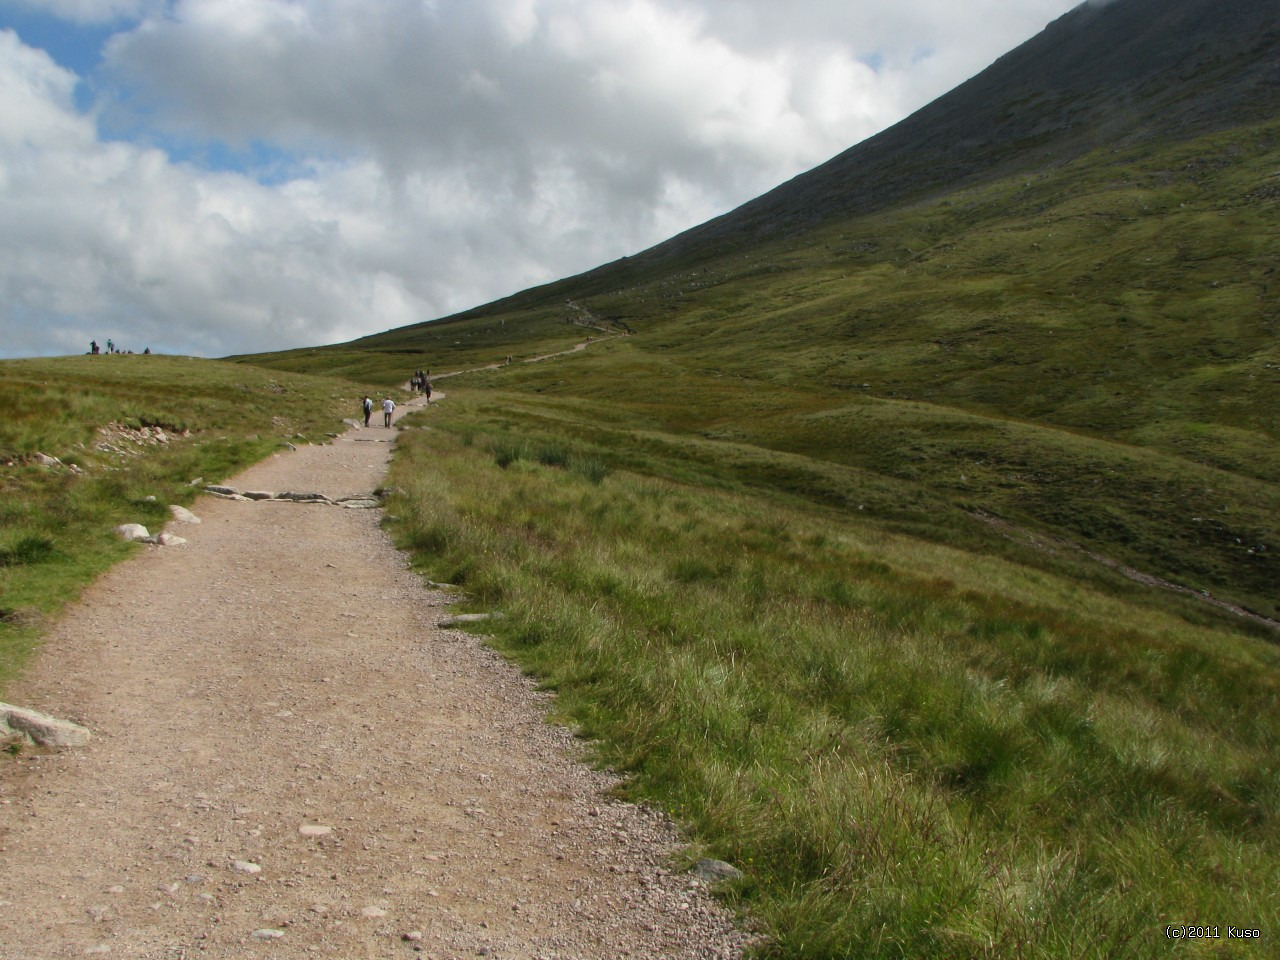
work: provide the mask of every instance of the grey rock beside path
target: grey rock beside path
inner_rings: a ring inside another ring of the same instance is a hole
[[[202,521],[196,515],[186,508],[176,504],[172,504],[168,507],[175,522],[190,524],[200,524]]]
[[[5,703],[0,703],[0,737],[19,735],[39,746],[61,747],[82,746],[89,742],[91,735],[88,729],[72,722],[58,719],[36,711],[22,708]]]

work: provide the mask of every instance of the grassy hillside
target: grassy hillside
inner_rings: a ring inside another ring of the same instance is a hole
[[[593,332],[568,323],[588,318],[635,334],[593,348],[563,367],[514,364],[485,381],[626,415],[624,422],[795,457],[801,474],[762,479],[813,498],[856,506],[921,533],[933,526],[944,540],[976,514],[989,515],[1276,619],[1279,615],[1276,517],[1280,515],[1280,354],[1276,346],[1280,281],[1275,272],[1280,243],[1280,125],[1270,123],[1175,144],[1144,141],[1126,150],[1095,152],[1065,165],[832,225],[812,234],[721,256],[711,247],[678,264],[636,258],[509,299],[448,321],[398,330],[340,347],[256,359],[277,368],[358,370],[367,377],[395,383],[417,366],[449,371],[561,349]]]
[[[358,405],[357,385],[334,379],[281,374],[215,361],[131,355],[0,361],[0,501],[0,694],[17,674],[47,622],[101,571],[139,547],[122,542],[113,531],[122,522],[140,522],[156,533],[169,519],[168,504],[188,505],[197,492],[190,482],[200,476],[212,484],[282,447],[282,443],[324,442],[344,416],[355,417]]]
[[[1025,543],[945,545],[898,532],[878,514],[814,495],[815,488],[866,485],[815,461],[647,424],[621,406],[451,384],[447,401],[408,418],[393,471],[392,531],[430,577],[458,584],[475,610],[502,610],[506,617],[485,627],[518,662],[560,693],[556,707],[608,763],[630,775],[627,793],[668,809],[710,853],[738,864],[747,875],[731,892],[770,938],[758,955],[777,958],[1116,957],[1264,957],[1280,930],[1280,769],[1276,755],[1280,651],[1269,631],[1241,632],[1227,620],[1200,624],[1190,601],[1153,602],[1146,588],[1087,574],[1070,555],[1049,572]],[[1241,917],[1263,940],[1218,939],[1172,944],[1167,928],[1188,918]],[[587,362],[575,357],[553,367],[568,381]]]

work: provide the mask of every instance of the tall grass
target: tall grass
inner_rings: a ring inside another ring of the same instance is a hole
[[[409,432],[394,468],[396,535],[434,577],[459,583],[477,605],[502,607],[496,642],[560,693],[560,713],[592,740],[601,760],[630,774],[629,793],[661,805],[689,827],[698,841],[747,871],[735,894],[769,932],[766,957],[1105,957],[1269,955],[1280,909],[1278,838],[1280,653],[1275,644],[1226,630],[1204,629],[1014,564],[885,533],[866,523],[776,497],[727,491],[614,469],[599,484],[529,454],[502,462],[494,450],[542,448],[550,435],[437,420],[433,432]],[[1264,941],[1167,942],[1164,927],[1192,919],[1261,927]]]

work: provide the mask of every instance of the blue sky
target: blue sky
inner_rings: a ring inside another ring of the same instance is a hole
[[[632,253],[738,205],[873,134],[954,86],[1071,8],[1072,0],[817,0],[781,6],[774,0],[153,0],[0,0],[0,356],[72,353],[111,337],[127,347],[214,356],[332,342],[446,315]]]

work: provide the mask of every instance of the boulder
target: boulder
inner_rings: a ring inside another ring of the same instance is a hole
[[[135,523],[120,524],[116,529],[116,533],[126,540],[133,541],[144,540],[150,536],[149,532],[145,526]]]
[[[181,523],[194,524],[198,524],[202,522],[196,515],[186,508],[179,505],[170,505],[169,508],[174,520]]]
[[[0,737],[15,734],[23,736],[39,746],[61,747],[66,746],[82,746],[89,742],[91,735],[88,729],[72,722],[58,719],[33,710],[21,708],[5,703],[0,703]]]
[[[735,881],[744,876],[740,870],[725,861],[707,858],[702,858],[694,865],[693,873],[701,880],[707,883],[715,883],[725,881]]]

